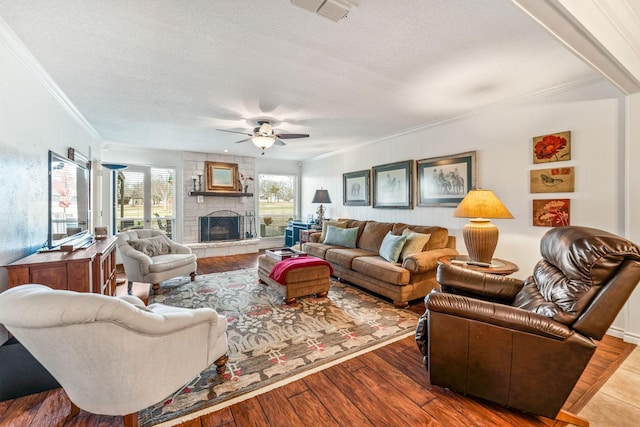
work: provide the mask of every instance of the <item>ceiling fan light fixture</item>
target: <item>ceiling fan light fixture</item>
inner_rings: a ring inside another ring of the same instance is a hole
[[[252,137],[251,136],[251,141],[255,146],[264,150],[272,146],[275,142],[275,136],[267,136],[257,135]]]

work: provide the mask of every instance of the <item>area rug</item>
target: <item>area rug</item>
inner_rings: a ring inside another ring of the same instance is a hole
[[[150,302],[190,308],[211,307],[228,319],[229,360],[226,374],[221,378],[217,376],[214,364],[180,390],[160,403],[139,412],[140,427],[155,425],[173,425],[217,410],[267,391],[374,349],[411,335],[415,332],[418,316],[410,311],[395,308],[392,304],[348,285],[332,280],[328,298],[298,297],[298,307],[284,305],[281,296],[268,286],[259,283],[256,269],[234,271],[197,276],[195,282],[190,282],[187,276],[162,283],[159,295],[151,297]]]

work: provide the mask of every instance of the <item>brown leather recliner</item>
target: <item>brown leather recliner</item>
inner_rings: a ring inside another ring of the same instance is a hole
[[[622,237],[597,229],[573,226],[554,228],[543,236],[540,249],[543,259],[537,263],[532,276],[525,280],[482,273],[453,265],[439,265],[437,276],[442,291],[435,291],[425,297],[426,312],[421,318],[416,331],[416,340],[430,375],[431,384],[492,401],[505,406],[548,417],[588,425],[587,421],[560,410],[565,402],[596,349],[597,343],[605,334],[640,279],[640,247]]]

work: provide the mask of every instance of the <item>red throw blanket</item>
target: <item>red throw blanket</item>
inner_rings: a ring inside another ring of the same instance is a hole
[[[279,261],[274,265],[269,277],[275,281],[283,285],[287,284],[285,279],[288,271],[298,268],[316,266],[328,266],[330,271],[329,274],[333,275],[333,269],[330,263],[322,259],[309,256],[304,257],[290,258]]]

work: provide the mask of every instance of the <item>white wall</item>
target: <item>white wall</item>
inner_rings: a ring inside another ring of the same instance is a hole
[[[47,239],[48,229],[48,150],[66,156],[68,147],[74,147],[78,153],[94,157],[99,154],[98,139],[88,132],[77,117],[60,103],[54,88],[46,86],[46,81],[36,78],[39,65],[20,52],[23,47],[7,33],[0,31],[0,100],[0,188],[0,265],[5,265],[31,253],[43,246]],[[0,267],[0,291],[7,289],[7,270]]]
[[[468,220],[452,217],[453,208],[437,207],[416,207],[410,210],[342,206],[342,174],[398,161],[423,159],[476,150],[478,154],[478,187],[492,189],[516,218],[512,220],[494,220],[500,230],[500,239],[494,256],[514,261],[521,268],[513,277],[526,278],[540,258],[538,241],[549,228],[532,226],[532,199],[567,198],[571,199],[571,224],[596,227],[626,236],[625,217],[626,204],[625,191],[625,97],[609,83],[603,81],[586,86],[501,107],[365,146],[330,157],[305,162],[303,166],[303,214],[314,213],[316,206],[310,203],[315,189],[323,187],[329,190],[333,203],[327,206],[327,217],[344,217],[447,227],[457,238],[458,251],[466,253],[460,230]],[[529,170],[558,166],[574,166],[576,175],[575,192],[536,194],[529,193]],[[534,166],[532,158],[532,137],[567,130],[572,132],[572,160]],[[629,340],[640,338],[640,291],[631,304],[636,315],[619,316],[614,326],[625,331]],[[635,233],[631,237],[640,242],[640,220],[635,220]],[[640,130],[635,120],[635,147],[639,146]],[[634,202],[634,218],[640,218],[640,205]],[[640,174],[631,175],[637,193]],[[640,112],[640,101],[634,98],[635,108]],[[640,161],[640,151],[633,156]]]
[[[640,162],[640,94],[636,94],[627,97],[626,133],[626,184],[627,212],[626,216],[627,224],[626,229],[628,238],[635,242],[640,242],[640,167],[637,166]],[[640,286],[638,286],[615,324],[623,334],[625,339],[640,344]]]

